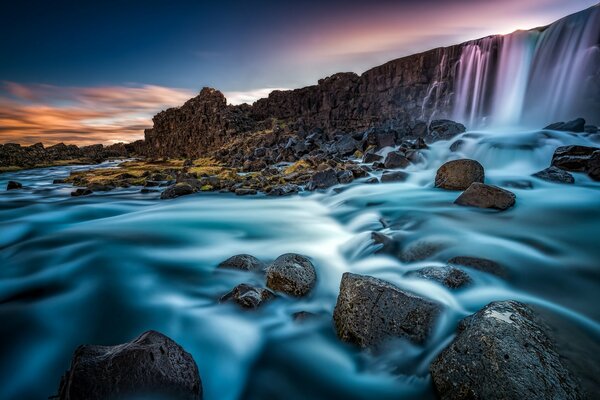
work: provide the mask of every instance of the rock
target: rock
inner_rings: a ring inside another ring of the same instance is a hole
[[[257,194],[257,190],[250,188],[238,188],[235,190],[235,194],[239,196],[254,195],[256,195]]]
[[[588,161],[591,156],[595,151],[600,150],[600,148],[584,146],[573,145],[571,146],[560,146],[555,151],[552,158],[551,165],[568,171],[581,172],[586,170]]]
[[[7,185],[6,190],[11,190],[20,189],[22,188],[22,184],[16,181],[8,181]]]
[[[380,161],[384,158],[382,156],[375,153],[372,153],[368,152],[364,155],[363,159],[363,163],[371,163]]]
[[[430,239],[425,239],[423,240],[418,240],[409,244],[404,246],[399,255],[400,260],[404,262],[413,262],[425,260],[431,258],[449,246],[449,242]]]
[[[466,142],[464,140],[460,139],[459,139],[455,141],[450,145],[449,149],[451,152],[455,152],[460,151]]]
[[[238,254],[240,255],[235,255],[222,262],[218,266],[218,268],[234,269],[246,271],[261,271],[264,267],[264,263],[255,257],[251,255],[247,254]]]
[[[116,188],[115,187],[115,186],[111,184],[102,184],[95,183],[88,185],[87,189],[91,190],[92,192],[105,191],[110,191]]]
[[[480,271],[488,273],[504,278],[508,278],[508,271],[502,266],[498,263],[494,261],[487,259],[475,257],[465,256],[457,256],[450,259],[447,263],[451,266],[459,266],[471,268]]]
[[[576,132],[584,132],[585,126],[585,119],[581,118],[576,119],[571,121],[565,122],[558,122],[548,125],[544,129],[561,131]]]
[[[340,184],[347,184],[352,182],[354,178],[352,171],[346,170],[342,171],[337,172],[337,178]]]
[[[317,172],[312,176],[307,188],[309,190],[324,189],[338,184],[339,183],[335,169],[329,168],[322,171]]]
[[[312,289],[316,282],[316,272],[312,263],[307,257],[293,253],[288,253],[280,256],[270,265],[266,268],[267,287],[273,290],[285,293],[292,296],[301,297],[307,295]]]
[[[163,199],[171,199],[186,195],[193,194],[195,191],[191,185],[187,183],[176,183],[176,184],[168,187],[162,192],[160,198]]]
[[[422,137],[418,137],[413,144],[412,148],[415,149],[419,150],[424,149],[428,149],[429,147],[426,143]]]
[[[383,129],[377,128],[371,128],[365,132],[364,139],[367,145],[373,146],[377,149],[381,149],[385,147],[391,147],[395,146],[396,142],[396,136],[395,132]]]
[[[554,348],[552,340],[547,336],[546,327],[526,305],[513,301],[501,301],[491,303],[476,313],[462,320],[459,324],[456,337],[451,344],[438,355],[430,366],[430,370],[434,386],[440,398],[444,400],[465,399],[580,399],[581,395],[579,387],[570,372],[566,369]]]
[[[333,145],[333,149],[336,154],[341,157],[348,156],[352,154],[356,151],[358,142],[349,135],[342,135]]]
[[[455,200],[455,204],[463,206],[497,209],[502,211],[514,206],[516,197],[512,192],[492,185],[488,185],[475,182]]]
[[[587,166],[587,173],[589,177],[596,181],[600,181],[600,151],[595,151],[592,155],[588,161]]]
[[[388,153],[385,159],[384,163],[384,167],[389,169],[394,168],[404,168],[410,165],[410,161],[405,157],[404,153],[396,151],[391,151],[393,152]]]
[[[364,183],[369,184],[378,184],[379,182],[378,178],[376,177],[370,177],[364,181]]]
[[[255,309],[259,307],[270,300],[274,299],[275,295],[269,290],[262,288],[257,288],[247,284],[243,283],[238,285],[231,291],[220,298],[220,302],[233,301],[243,308],[250,309]]]
[[[594,134],[598,133],[598,127],[593,125],[585,125],[584,130],[585,133]]]
[[[385,281],[372,277],[348,273],[344,273],[340,285],[340,291],[334,311],[333,318],[338,337],[345,342],[352,343],[364,348],[378,345],[388,339],[396,337],[408,339],[413,342],[421,344],[426,341],[441,311],[441,305],[401,289]]]
[[[74,197],[84,196],[89,195],[93,193],[90,189],[84,188],[79,188],[72,192],[71,191],[71,196]]]
[[[425,138],[426,142],[431,143],[441,140],[447,140],[451,139],[457,135],[465,132],[466,130],[465,126],[459,123],[449,120],[435,120],[430,123],[429,128],[429,132]]]
[[[457,268],[449,266],[444,267],[427,267],[407,273],[407,276],[428,279],[436,281],[449,288],[456,289],[466,286],[472,283],[472,280],[467,273]]]
[[[575,181],[573,176],[569,173],[557,167],[552,166],[531,175],[537,178],[551,182],[560,183],[571,184]]]
[[[292,184],[283,184],[285,185],[280,185],[273,188],[272,189],[268,194],[270,196],[285,196],[300,192],[300,188],[298,185]]]
[[[124,344],[112,346],[84,345],[77,348],[72,359],[71,367],[62,378],[59,389],[58,400],[73,400],[77,399],[100,400],[118,398],[170,398],[196,400],[203,398],[203,389],[197,366],[191,355],[175,342],[166,336],[156,331],[147,331],[132,341]]]
[[[317,315],[311,312],[305,311],[300,311],[292,314],[292,317],[295,322],[303,322],[314,318],[318,316]]]
[[[402,182],[406,181],[409,175],[406,172],[402,171],[387,171],[382,174],[381,181],[382,183],[391,182]]]
[[[474,182],[484,183],[484,168],[479,162],[469,159],[461,159],[444,163],[437,171],[435,181],[435,187],[436,187],[448,190],[464,190],[468,188]]]

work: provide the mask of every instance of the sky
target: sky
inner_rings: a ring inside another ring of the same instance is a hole
[[[161,110],[182,104],[206,85],[221,90],[231,104],[250,103],[276,89],[296,88],[317,83],[318,79],[342,71],[362,72],[392,59],[441,46],[446,46],[489,35],[545,25],[564,16],[596,4],[598,0],[479,0],[357,1],[353,0],[251,1],[106,0],[101,2],[51,0],[23,1],[1,2],[0,11],[0,143],[13,142],[28,144],[42,142],[47,145],[62,142],[80,144],[127,142],[143,138],[143,129],[151,126],[151,117]]]

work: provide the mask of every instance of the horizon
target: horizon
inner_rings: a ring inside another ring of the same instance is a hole
[[[259,40],[259,47],[264,53],[258,65],[232,62],[213,52],[205,51],[198,56],[209,65],[187,74],[172,73],[163,63],[154,68],[162,69],[152,77],[142,76],[140,81],[128,80],[130,76],[112,65],[102,71],[91,69],[94,79],[69,73],[70,65],[63,73],[56,73],[56,61],[49,60],[50,67],[42,70],[21,63],[18,57],[0,68],[0,105],[2,112],[0,119],[0,143],[17,143],[28,145],[40,142],[47,146],[63,142],[76,145],[126,143],[143,138],[143,130],[152,126],[151,117],[164,109],[179,106],[197,94],[202,87],[212,87],[222,91],[230,104],[252,103],[275,90],[290,90],[316,84],[317,80],[341,71],[361,74],[370,69],[399,58],[441,47],[445,47],[492,35],[505,35],[520,30],[529,30],[547,25],[566,16],[598,4],[594,1],[580,0],[567,5],[555,0],[540,0],[533,4],[523,5],[513,1],[503,5],[503,17],[492,18],[498,7],[476,4],[469,0],[456,1],[451,3],[428,0],[426,4],[439,6],[436,12],[408,3],[395,6],[383,1],[370,8],[369,15],[361,15],[357,5],[346,19],[337,17],[335,27],[320,25],[312,37],[305,38],[297,34],[310,26],[306,23],[295,31],[279,38],[280,43],[272,50]],[[431,28],[411,31],[411,27],[389,29],[403,19],[415,19],[417,26],[423,17],[446,20],[445,12],[449,10],[459,13],[464,7],[489,10],[487,14],[466,18],[462,22],[440,28],[436,36],[430,33]],[[246,59],[253,49],[239,49],[224,39],[224,48],[237,58]],[[20,39],[0,41],[2,49],[19,48]],[[354,36],[345,37],[347,25],[358,20],[370,22],[350,29]],[[118,60],[120,52],[127,53],[131,48],[124,45],[112,58]],[[51,51],[56,44],[50,37],[47,48],[40,44],[45,51]],[[272,34],[271,29],[266,33],[259,29],[253,38]],[[157,42],[148,48],[150,54],[161,47]],[[285,63],[296,63],[305,54],[308,59],[291,67]],[[70,51],[79,45],[75,43],[61,50]],[[497,20],[484,28],[485,20]],[[124,66],[137,64],[138,60],[131,60]],[[12,29],[8,23],[3,29]],[[95,54],[87,54],[93,60]],[[375,24],[382,26],[373,30]]]

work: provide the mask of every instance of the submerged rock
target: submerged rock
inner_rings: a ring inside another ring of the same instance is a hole
[[[161,194],[160,199],[171,199],[186,195],[193,194],[195,191],[191,185],[187,183],[175,183],[177,184],[167,187]]]
[[[513,301],[492,302],[475,314],[464,319],[459,323],[457,336],[450,345],[439,354],[429,367],[435,388],[441,399],[576,399],[580,399],[581,395],[576,381],[562,363],[551,340],[545,332],[546,328],[526,305]]]
[[[473,182],[484,183],[484,168],[479,162],[469,159],[461,159],[459,160],[449,161],[442,165],[437,171],[435,181],[435,187],[450,190],[466,190]]]
[[[437,303],[401,289],[388,282],[372,277],[348,273],[344,273],[340,286],[340,291],[334,311],[333,318],[338,337],[342,340],[363,347],[369,347],[377,345],[386,340],[395,337],[408,339],[416,343],[425,343],[441,310],[441,306]]]
[[[406,276],[428,279],[436,281],[449,288],[456,289],[466,286],[472,283],[472,280],[467,273],[457,268],[449,266],[443,267],[427,267],[414,271],[409,272]]]
[[[461,266],[466,267],[477,270],[483,272],[495,275],[502,278],[508,278],[508,273],[507,269],[498,263],[494,261],[488,259],[468,256],[456,256],[447,261],[448,265],[453,266]]]
[[[516,197],[512,192],[500,188],[496,186],[479,183],[474,183],[455,200],[455,204],[463,206],[496,209],[502,211],[514,206]]]
[[[388,153],[384,161],[384,167],[389,169],[396,168],[404,168],[410,165],[410,161],[406,158],[404,153],[396,151],[391,151],[393,152]]]
[[[22,188],[22,184],[20,182],[14,181],[8,181],[7,185],[6,190],[13,190]]]
[[[236,303],[240,306],[247,309],[256,309],[266,302],[275,298],[275,296],[271,291],[267,289],[254,287],[248,284],[242,283],[220,298],[220,302],[234,301]]]
[[[409,175],[406,172],[402,171],[387,171],[382,174],[381,181],[382,183],[389,182],[402,182],[406,181]]]
[[[586,170],[588,161],[594,152],[599,150],[600,148],[585,146],[574,145],[570,146],[561,146],[556,149],[553,155],[551,165],[568,171],[581,172]]]
[[[429,132],[425,138],[426,142],[431,143],[441,140],[447,140],[451,139],[457,135],[465,132],[466,130],[465,126],[459,123],[449,120],[435,120],[430,123],[429,128]]]
[[[552,166],[547,168],[532,175],[533,176],[546,181],[558,183],[572,184],[575,181],[573,176],[569,173],[557,167]]]
[[[562,131],[575,132],[584,132],[585,126],[585,119],[581,118],[576,119],[571,121],[565,122],[556,122],[549,125],[543,129]]]
[[[62,378],[59,389],[58,400],[74,400],[79,399],[94,400],[136,398],[164,398],[198,400],[202,399],[203,393],[202,385],[197,366],[191,355],[170,338],[156,331],[147,331],[129,343],[112,346],[86,345],[78,347],[74,354],[70,369]]]
[[[71,196],[74,197],[84,196],[89,195],[93,193],[92,190],[91,190],[87,188],[79,188],[72,192],[71,191]]]
[[[312,289],[316,282],[316,272],[312,263],[307,257],[293,253],[288,253],[280,256],[270,265],[266,268],[267,287],[273,290],[285,293],[292,296],[301,297],[307,295]]]
[[[251,255],[247,254],[238,254],[240,255],[235,255],[222,262],[218,266],[218,268],[234,269],[246,271],[261,271],[264,267],[264,263],[255,257]]]

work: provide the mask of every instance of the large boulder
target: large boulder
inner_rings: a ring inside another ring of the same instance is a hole
[[[367,152],[366,154],[365,152],[363,159],[363,163],[371,163],[380,161],[384,158],[382,156],[377,154],[373,152]]]
[[[170,338],[156,331],[147,331],[129,343],[113,346],[85,345],[78,347],[74,354],[70,368],[62,378],[59,389],[58,400],[73,400],[82,399],[95,400],[137,398],[161,398],[195,400],[202,399],[203,393],[202,385],[197,366],[191,355]]]
[[[255,309],[259,307],[263,304],[275,298],[275,295],[267,289],[254,287],[248,284],[242,283],[220,298],[220,302],[233,301],[241,307],[247,309]]]
[[[543,129],[562,131],[575,132],[584,132],[585,128],[585,119],[581,118],[576,119],[571,121],[565,122],[556,122],[549,125]]]
[[[333,143],[332,148],[333,152],[339,156],[343,156],[342,157],[350,155],[354,153],[358,147],[358,142],[350,135],[344,135],[339,138]]]
[[[561,169],[554,166],[549,167],[532,175],[537,178],[551,182],[558,183],[571,184],[575,182],[573,175]]]
[[[335,185],[339,184],[336,171],[332,168],[328,168],[328,169],[321,171],[316,172],[312,177],[307,187],[308,190],[324,189]]]
[[[464,190],[468,188],[474,182],[484,183],[484,168],[479,162],[469,159],[461,159],[459,160],[455,160],[444,163],[437,171],[435,179],[435,187],[450,190]]]
[[[293,253],[288,253],[280,256],[271,264],[267,267],[266,271],[267,287],[275,291],[282,292],[292,296],[299,297],[307,295],[315,285],[316,281],[316,272],[312,263],[307,257]]]
[[[446,266],[442,267],[425,267],[418,270],[407,273],[407,276],[432,280],[438,282],[451,289],[458,289],[470,285],[472,281],[468,274],[461,270],[452,266]]]
[[[7,185],[6,190],[13,190],[22,188],[22,184],[20,182],[14,181],[8,181]]]
[[[425,139],[426,142],[431,143],[441,140],[448,140],[454,137],[459,134],[464,133],[466,130],[465,126],[459,123],[449,120],[445,120],[435,120],[430,123],[428,133]]]
[[[526,305],[513,301],[501,301],[491,303],[475,314],[464,319],[459,323],[457,335],[453,342],[437,356],[430,366],[430,370],[434,386],[442,400],[471,399],[580,399],[581,395],[576,381],[563,364],[546,332],[546,327]]]
[[[160,198],[163,199],[171,199],[182,196],[192,194],[196,191],[189,183],[177,183],[177,184],[170,186],[162,192]]]
[[[502,211],[514,206],[516,197],[512,192],[492,185],[488,185],[475,182],[455,200],[455,204],[463,206],[494,209]]]
[[[384,161],[384,168],[404,168],[410,165],[410,161],[406,157],[404,153],[397,151],[393,151],[388,153]]]
[[[373,277],[344,273],[340,286],[340,291],[334,311],[333,318],[337,334],[341,340],[363,347],[375,346],[390,338],[405,338],[420,344],[426,341],[441,311],[441,306],[437,303],[396,287],[390,283]]]
[[[264,267],[264,263],[255,257],[251,255],[247,254],[239,254],[233,256],[222,262],[218,266],[218,268],[233,269],[241,270],[246,271],[261,271]]]
[[[600,148],[586,146],[572,145],[570,146],[561,146],[556,149],[553,155],[551,163],[552,165],[561,169],[570,171],[581,172],[586,170],[588,161],[594,152],[600,150]]]

